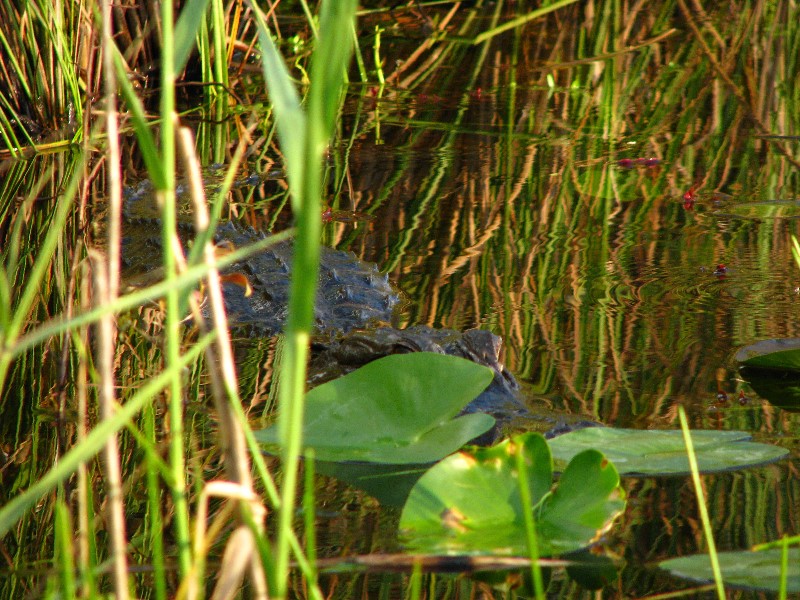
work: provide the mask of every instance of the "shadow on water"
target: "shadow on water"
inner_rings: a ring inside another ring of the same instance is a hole
[[[364,218],[334,219],[324,226],[324,242],[379,265],[408,298],[397,324],[490,329],[505,339],[505,363],[529,388],[532,402],[610,425],[640,428],[676,428],[678,405],[686,408],[693,428],[751,430],[757,439],[782,444],[794,451],[789,461],[749,471],[704,477],[718,550],[741,549],[799,531],[798,416],[767,403],[739,374],[733,356],[740,346],[765,338],[800,337],[798,266],[792,260],[790,235],[799,233],[794,213],[751,208],[759,202],[800,199],[799,139],[771,139],[765,133],[800,134],[796,63],[758,14],[749,22],[728,19],[725,8],[711,18],[725,40],[723,77],[671,2],[647,13],[634,12],[617,24],[604,12],[572,7],[478,46],[462,42],[486,28],[494,16],[484,9],[463,8],[447,29],[449,37],[434,43],[419,62],[403,61],[419,43],[410,24],[377,14],[360,20],[362,32],[383,28],[384,65],[398,65],[384,87],[352,85],[328,175],[331,208],[339,214],[356,213]],[[651,567],[659,560],[706,550],[689,478],[625,479],[630,504],[621,522],[605,539],[611,551],[626,562],[619,581],[606,587],[606,594],[626,596],[678,589],[682,585]],[[54,421],[71,432],[70,411],[54,399],[67,397],[57,367],[82,358],[37,349],[18,362],[2,408],[1,499],[38,477],[65,442],[46,430]],[[316,484],[321,557],[400,551],[395,537],[398,514],[334,480],[321,478]],[[245,170],[261,177],[235,191],[230,211],[264,229],[280,229],[291,221],[279,162],[266,148],[250,157]],[[245,344],[239,378],[251,416],[260,416],[269,403],[274,341]],[[130,342],[122,355],[120,374],[132,384],[154,369],[162,357],[146,336],[158,316],[146,308],[130,318]],[[408,584],[408,575],[326,575],[321,584],[335,597],[398,597]],[[205,443],[213,425],[199,402],[189,439],[197,448],[193,470],[214,473],[216,452]],[[18,217],[16,199],[37,181],[30,169],[19,175],[20,189],[4,183],[1,232],[7,236]],[[466,597],[485,584],[445,575],[426,575],[425,585],[435,596]],[[16,564],[36,561],[51,532],[31,520],[24,523],[33,547],[11,550]],[[55,272],[32,321],[63,309],[66,284]],[[579,597],[584,591],[556,572],[548,597]],[[28,229],[46,228],[41,200],[25,216]],[[70,249],[93,233],[85,223],[71,231]],[[759,55],[745,53],[740,40],[758,36]],[[78,262],[65,252],[62,273],[73,273]],[[204,398],[203,381],[194,382],[198,401]],[[199,124],[198,139],[214,135]],[[129,184],[141,176],[131,164]],[[34,232],[24,251],[35,247]],[[565,33],[564,23],[581,34]]]

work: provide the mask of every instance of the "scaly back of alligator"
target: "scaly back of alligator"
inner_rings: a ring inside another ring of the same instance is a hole
[[[315,306],[315,326],[317,334],[333,334],[391,321],[393,310],[399,301],[399,294],[390,284],[387,275],[380,273],[376,265],[362,261],[351,253],[323,247],[321,251],[318,291]],[[272,335],[280,332],[286,322],[291,271],[292,241],[279,243],[232,266],[226,272],[243,274],[249,282],[253,292],[247,296],[245,287],[232,283],[223,283],[224,298],[230,324],[235,327],[244,327],[255,335]],[[157,269],[162,264],[160,223],[150,194],[130,194],[126,202],[123,247],[123,266],[127,274],[132,275]],[[227,222],[218,226],[215,237],[216,243],[240,248],[264,238],[263,234],[245,225]],[[193,233],[190,214],[179,217],[180,232],[185,244]]]

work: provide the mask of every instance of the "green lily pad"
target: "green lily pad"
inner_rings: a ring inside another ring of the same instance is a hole
[[[771,404],[787,411],[800,412],[800,372],[786,371],[777,371],[773,369],[758,369],[743,367],[740,372],[742,377],[761,398],[768,400]]]
[[[379,501],[382,506],[403,507],[413,486],[430,467],[430,462],[421,465],[409,464],[394,464],[370,462],[330,462],[316,461],[315,469],[317,473],[340,480],[355,488],[363,490]]]
[[[477,448],[450,456],[426,472],[412,489],[400,519],[401,536],[405,544],[414,551],[438,554],[473,554],[528,555],[516,452],[522,452],[527,466],[527,477],[541,556],[550,556],[578,550],[591,544],[623,510],[625,505],[617,471],[600,453],[594,450],[583,452],[572,461],[552,491],[552,460],[547,443],[539,433],[527,433],[490,448]]]
[[[756,368],[795,371],[800,371],[800,338],[788,338],[786,339],[774,339],[764,340],[742,348],[737,353],[735,358],[745,366]]]
[[[774,548],[760,552],[745,551],[717,553],[725,584],[753,589],[775,591],[779,589],[781,569],[781,548]],[[658,565],[676,576],[697,581],[713,581],[713,575],[708,555],[692,555],[663,561]],[[788,558],[787,589],[789,593],[800,593],[800,548],[790,548]]]
[[[564,557],[571,563],[565,568],[568,576],[586,590],[599,590],[612,584],[619,578],[619,572],[614,560],[607,556],[593,554],[591,550],[583,550]]]
[[[475,413],[457,417],[458,413],[487,387],[493,377],[491,369],[462,358],[439,354],[420,352],[388,356],[372,362],[347,375],[314,388],[307,393],[303,431],[303,446],[313,448],[318,459],[324,461],[360,461],[397,464],[428,463],[439,460],[488,430],[494,425],[494,418],[487,414]],[[269,446],[277,447],[279,439],[276,425],[267,429],[254,432],[257,440]]]
[[[685,475],[690,472],[682,432],[678,430],[639,430],[604,427],[593,427],[570,432],[549,441],[557,467],[564,465],[579,453],[589,448],[601,449],[608,459],[612,461],[622,475]],[[752,442],[749,433],[738,431],[707,431],[693,430],[691,434],[700,472],[707,473],[734,470],[770,463],[786,456],[789,451],[780,447]]]
[[[737,203],[728,205],[724,210],[724,214],[735,218],[755,220],[788,219],[795,219],[800,218],[800,201],[796,200],[776,200]]]

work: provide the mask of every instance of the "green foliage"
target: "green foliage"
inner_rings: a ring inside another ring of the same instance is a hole
[[[282,598],[286,593],[290,546],[301,444],[308,343],[313,323],[313,308],[318,276],[324,154],[333,133],[334,123],[341,104],[345,75],[352,51],[351,31],[356,5],[354,0],[330,0],[320,4],[319,33],[311,61],[311,78],[305,112],[300,105],[299,98],[281,56],[273,44],[268,28],[258,8],[254,6],[262,52],[262,65],[278,128],[278,137],[284,151],[284,165],[288,175],[293,210],[297,228],[292,266],[293,270],[286,328],[285,354],[279,387],[279,420],[278,431],[282,453],[283,481],[275,552],[274,595]]]
[[[0,44],[3,50],[2,69],[0,73],[0,135],[5,146],[15,155],[21,155],[23,146],[44,142],[40,136],[50,129],[61,130],[55,135],[50,134],[49,142],[69,143],[83,121],[84,91],[87,85],[81,70],[86,68],[93,52],[91,36],[86,35],[87,20],[91,18],[91,8],[83,2],[53,2],[46,0],[1,0],[0,5],[0,20],[5,24],[0,29]]]
[[[452,453],[469,441],[487,431],[495,422],[488,414],[476,413],[457,417],[458,413],[491,382],[493,375],[491,369],[461,358],[431,353],[418,352],[409,354],[393,355],[373,361],[349,374],[314,388],[306,395],[306,408],[303,426],[303,446],[313,448],[316,457],[323,461],[360,461],[395,464],[435,462]],[[274,445],[280,443],[277,427],[255,432],[258,441]]]
[[[758,396],[768,401],[774,406],[793,412],[800,412],[800,371],[792,370],[760,369],[746,367],[740,370],[740,375]]]
[[[800,371],[800,338],[779,338],[760,341],[741,348],[736,354],[736,358],[743,366],[761,369],[768,369],[784,371]]]
[[[786,591],[793,593],[800,593],[800,549],[794,548],[788,550],[788,565],[785,571],[782,565],[782,548],[774,548],[769,550],[756,552],[748,551],[723,552],[717,554],[725,584],[753,590],[779,591],[784,573],[786,577]],[[659,566],[676,576],[697,581],[712,581],[713,577],[708,555],[698,554],[660,561]]]
[[[398,136],[405,147],[386,164],[387,178],[371,189],[354,186],[368,214],[397,214],[405,224],[376,230],[387,242],[386,265],[403,274],[410,297],[436,299],[411,305],[406,320],[451,323],[485,318],[513,344],[514,368],[543,395],[559,388],[569,409],[598,418],[655,415],[665,397],[686,399],[700,388],[686,378],[650,376],[659,372],[682,373],[692,364],[692,382],[714,382],[714,371],[730,346],[784,333],[787,304],[775,304],[774,288],[759,287],[769,272],[786,287],[788,250],[784,228],[750,219],[792,216],[797,206],[748,199],[788,198],[797,185],[795,136],[798,132],[800,32],[795,4],[754,3],[731,20],[727,9],[707,4],[695,36],[674,2],[647,4],[647,18],[614,2],[599,3],[589,19],[577,2],[557,16],[575,26],[536,53],[529,48],[555,21],[531,22],[525,30],[510,15],[509,4],[499,1],[487,10],[463,5],[450,26],[412,44],[422,58],[415,64],[401,55],[395,27],[383,29],[380,51],[387,84],[384,97],[372,98],[366,85],[357,116],[341,127],[352,134],[348,151],[373,136],[390,147]],[[3,440],[2,459],[19,451],[0,470],[10,503],[1,508],[0,523],[9,528],[4,547],[22,543],[7,590],[72,594],[69,527],[77,528],[53,493],[96,448],[100,437],[74,447],[71,426],[76,370],[88,357],[74,350],[82,341],[62,333],[163,296],[168,283],[123,297],[113,305],[42,323],[65,306],[78,307],[81,294],[54,300],[54,291],[73,283],[70,260],[79,265],[83,246],[61,232],[77,183],[43,216],[44,199],[32,192],[11,227],[6,219],[26,193],[10,189],[18,165],[2,173],[0,229],[11,242],[2,246],[5,275],[0,278],[0,324],[4,426],[16,437]],[[8,147],[35,141],[25,115],[63,137],[69,103],[79,110],[75,125],[85,132],[94,124],[79,117],[103,74],[82,70],[98,61],[80,49],[98,44],[91,30],[95,2],[0,1],[3,73],[0,88],[0,134]],[[325,142],[293,148],[292,138],[319,115],[319,140],[331,136],[330,116],[336,115],[340,69],[321,51],[307,86],[286,103],[287,125],[281,121],[281,156],[272,155],[271,118],[264,117],[263,151],[289,171],[295,209],[318,207],[300,200],[308,155],[316,165]],[[176,545],[153,514],[175,515],[167,496],[172,478],[163,469],[164,413],[158,412],[149,442],[126,440],[127,507],[149,537],[164,539],[171,563]],[[718,535],[743,522],[735,540],[747,544],[758,531],[794,518],[792,478],[779,484],[783,497],[757,477],[711,478],[716,502],[728,497],[747,500],[712,516],[725,522]],[[115,31],[131,71],[119,65],[120,82],[132,125],[145,132],[139,147],[157,189],[167,188],[163,161],[147,114],[127,76],[156,61],[146,52],[133,56],[148,40],[129,35],[132,31]],[[174,444],[187,456],[190,500],[213,476],[217,445],[205,410]],[[90,525],[91,557],[77,565],[79,593],[108,587],[104,568],[108,530],[100,518]],[[793,414],[737,408],[724,414],[696,413],[697,420],[722,419],[722,426],[765,431],[794,426]],[[202,0],[177,25],[171,71],[179,70],[192,46]],[[157,598],[174,594],[154,543],[140,548],[140,535],[130,547],[153,566]],[[324,38],[331,20],[321,15],[321,47],[343,63],[352,29]],[[174,395],[177,409],[198,405],[200,369],[170,373],[197,386]],[[333,147],[329,160],[339,185],[363,175]],[[614,166],[617,156],[652,156],[662,160],[654,169],[622,170]],[[697,267],[741,258],[726,280],[700,275]],[[59,561],[47,586],[27,569],[31,560],[52,559]],[[202,56],[218,75],[228,72],[227,54],[219,44]],[[149,507],[137,502],[141,456],[148,456]],[[126,371],[121,396],[129,403],[128,387],[162,359],[157,351],[145,368]],[[215,2],[216,22],[200,24],[200,35],[224,36],[221,2]],[[692,184],[701,183],[696,212],[682,210],[679,198]],[[463,314],[458,284],[476,290],[474,313]],[[105,505],[102,483],[90,482],[85,506]],[[204,145],[222,162],[229,139],[221,134]],[[188,290],[206,271],[196,266],[173,282]],[[330,237],[355,249],[363,231],[337,231]],[[283,68],[285,57],[270,55],[266,41],[260,46],[273,71]],[[736,194],[735,201],[722,206],[712,199],[712,189]],[[63,395],[56,427],[51,427],[53,390]],[[137,332],[136,352],[154,348],[151,335]],[[135,583],[139,595],[154,589],[149,572]],[[464,43],[497,36],[500,22],[507,34],[475,49]],[[432,90],[447,100],[430,107],[420,98]],[[275,102],[282,81],[268,74],[268,89]],[[481,160],[462,160],[464,145],[481,154]],[[444,11],[424,6],[435,27]],[[65,371],[53,368],[62,340]],[[122,19],[136,24],[137,9],[126,7]],[[786,135],[783,139],[751,136],[754,130]],[[485,181],[484,196],[463,183]],[[27,427],[32,414],[40,426],[31,439]],[[326,87],[324,110],[311,98]],[[85,199],[92,210],[91,197],[106,198],[100,185]],[[159,32],[158,15],[153,15],[146,30]],[[263,25],[261,40],[281,37]],[[427,257],[411,251],[436,243]],[[725,70],[718,72],[709,60],[716,56]],[[65,507],[75,515],[71,490]],[[541,10],[553,10],[569,2],[555,2]],[[405,36],[413,19],[399,23]],[[548,95],[538,89],[547,74]],[[272,548],[261,546],[267,564]],[[645,483],[663,491],[664,482]],[[10,521],[8,509],[21,508]]]
[[[574,551],[590,544],[624,509],[625,503],[616,470],[598,451],[584,451],[573,459],[552,490],[552,460],[547,442],[538,434],[523,434],[490,448],[478,448],[457,453],[443,460],[422,476],[412,490],[400,520],[401,535],[409,548],[418,552],[446,554],[477,554],[528,555],[528,542],[523,524],[525,511],[533,510],[540,556],[550,556]],[[517,453],[524,457],[530,500],[529,506],[521,500]]]
[[[74,474],[80,465],[90,460],[102,449],[108,438],[120,430],[175,377],[179,376],[182,370],[195,361],[205,348],[213,339],[213,334],[201,340],[181,358],[180,362],[146,383],[128,400],[123,408],[111,419],[106,420],[96,426],[81,443],[75,446],[63,456],[57,464],[42,477],[0,509],[0,536],[9,531],[25,513],[33,507],[42,497],[56,489],[58,485]]]
[[[612,461],[622,475],[686,475],[690,471],[681,430],[640,430],[603,427],[592,427],[578,430],[556,437],[549,442],[557,465],[564,466],[579,453],[589,448],[602,449],[608,459]],[[717,431],[693,430],[691,434],[699,467],[702,472],[707,473],[741,469],[773,462],[787,456],[789,451],[781,447],[752,442],[751,434],[738,431]]]

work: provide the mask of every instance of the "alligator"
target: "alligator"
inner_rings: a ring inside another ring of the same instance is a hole
[[[495,417],[497,426],[473,442],[489,445],[510,429],[538,430],[562,433],[585,424],[548,411],[538,415],[531,411],[523,400],[519,383],[501,362],[501,338],[486,330],[473,329],[462,332],[418,326],[402,330],[389,326],[402,295],[374,265],[358,259],[354,254],[323,247],[321,251],[318,295],[315,304],[315,334],[309,371],[309,384],[313,386],[343,375],[375,359],[391,354],[422,351],[458,356],[489,367],[494,371],[494,378],[485,391],[465,408],[464,412],[485,412]],[[280,333],[287,315],[292,242],[282,242],[229,268],[228,272],[243,274],[248,279],[252,293],[237,283],[223,283],[223,292],[230,325],[252,336],[270,336]],[[158,212],[154,209],[151,195],[136,190],[128,193],[124,211],[123,264],[126,274],[134,274],[160,260],[161,239]],[[242,247],[265,237],[252,228],[229,221],[218,226],[215,236],[216,243]],[[188,238],[192,229],[190,218],[184,214],[179,220],[179,231]]]
[[[321,247],[318,295],[315,305],[315,329],[317,334],[335,335],[376,323],[389,323],[400,298],[398,291],[392,287],[386,274],[380,273],[376,265],[359,260],[355,254]],[[283,241],[232,266],[225,272],[243,274],[249,283],[249,288],[232,281],[223,283],[223,291],[229,323],[238,328],[247,328],[251,335],[271,336],[281,332],[287,318],[292,248],[291,241]],[[148,185],[140,184],[127,190],[124,208],[123,268],[127,276],[131,277],[152,269],[153,264],[160,262],[161,242],[159,214]],[[217,226],[215,242],[239,248],[265,238],[263,234],[247,226],[228,221]],[[178,231],[186,243],[194,230],[190,212],[183,208],[178,215]]]

